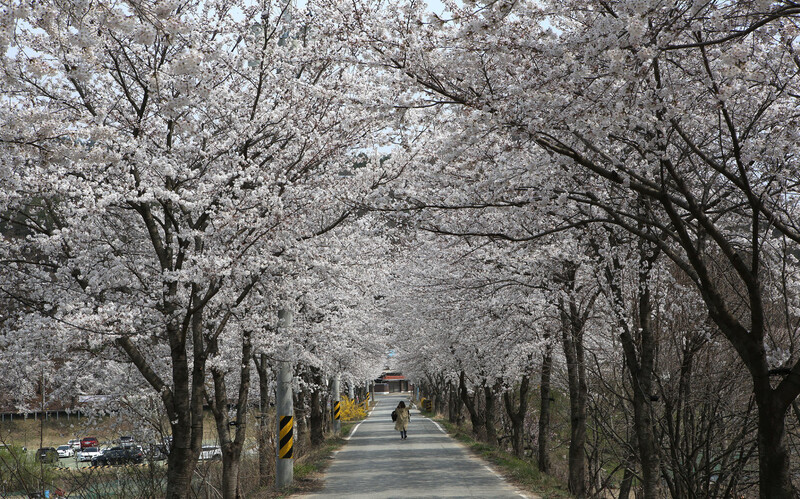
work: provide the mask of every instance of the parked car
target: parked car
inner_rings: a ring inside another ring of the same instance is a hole
[[[85,449],[89,447],[97,447],[99,446],[99,442],[97,438],[93,437],[86,437],[82,439],[81,439],[80,443],[81,449]]]
[[[68,445],[75,450],[79,450],[81,447],[81,440],[79,439],[73,439],[68,441]]]
[[[135,441],[133,437],[131,436],[120,436],[119,439],[120,446],[125,447],[129,447],[133,446]]]
[[[222,459],[222,452],[220,447],[216,446],[203,446],[199,458],[201,460],[217,460]]]
[[[80,450],[77,454],[77,459],[82,462],[91,461],[95,457],[102,455],[100,451],[97,447],[88,447]]]
[[[59,457],[58,453],[55,448],[51,447],[37,449],[38,450],[36,455],[37,461],[44,463],[58,463]]]
[[[62,445],[58,447],[57,446],[56,450],[60,458],[73,457],[75,453],[75,452],[71,445]]]
[[[92,458],[91,462],[93,466],[130,464],[138,464],[144,462],[144,454],[141,449],[134,446],[129,447],[114,447],[106,451],[101,455]]]

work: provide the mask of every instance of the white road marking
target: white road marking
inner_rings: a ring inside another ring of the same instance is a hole
[[[344,439],[348,442],[355,433],[363,421],[363,420],[357,424],[346,438]]]
[[[362,420],[356,425],[350,433],[345,439],[347,441],[351,440],[350,439],[356,432],[360,426],[365,420]]]
[[[447,432],[435,421],[431,419],[429,419],[438,429],[441,432],[446,435],[447,435]],[[426,419],[428,419],[427,417]]]
[[[483,467],[490,472],[490,473],[499,478],[503,478],[491,468],[487,465],[484,464]]]
[[[365,419],[359,422],[345,439],[347,441],[351,440],[350,439],[355,433],[361,424],[362,423],[367,419],[365,417]],[[372,408],[369,412],[367,416],[367,418],[369,418],[377,405],[376,403],[376,406]]]

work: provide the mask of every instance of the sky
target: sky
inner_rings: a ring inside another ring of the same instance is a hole
[[[425,3],[427,3],[430,9],[437,14],[442,14],[445,9],[444,4],[439,0],[424,0]],[[297,6],[300,7],[304,6],[306,4],[306,0],[295,0]]]
[[[429,6],[430,9],[437,14],[442,14],[445,9],[445,8],[441,1],[437,0],[425,0],[425,1]]]

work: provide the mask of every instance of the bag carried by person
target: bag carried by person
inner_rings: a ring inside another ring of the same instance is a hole
[[[391,415],[392,421],[396,421],[397,419],[397,413],[396,411],[392,411]]]

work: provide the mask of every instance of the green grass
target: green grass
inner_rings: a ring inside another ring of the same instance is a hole
[[[435,419],[444,427],[450,435],[470,448],[475,454],[494,465],[497,470],[520,488],[540,496],[544,499],[567,499],[571,497],[565,484],[553,477],[540,472],[533,462],[518,458],[504,451],[485,443],[476,441],[465,429],[457,426],[444,419]]]
[[[313,463],[303,463],[299,464],[296,464],[293,469],[294,471],[294,476],[298,479],[304,479],[308,477],[313,473],[318,471],[317,466]]]
[[[300,459],[295,462],[294,469],[294,475],[295,479],[301,480],[309,478],[317,473],[321,473],[328,466],[331,457],[334,452],[343,446],[346,442],[343,437],[329,437],[321,446],[312,450]]]

